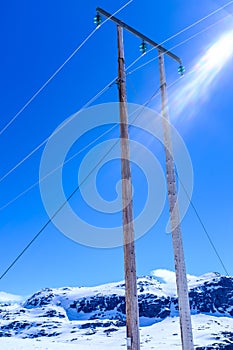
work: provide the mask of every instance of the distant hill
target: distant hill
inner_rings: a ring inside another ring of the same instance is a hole
[[[5,349],[20,349],[21,339],[25,339],[22,349],[27,349],[27,343],[31,349],[35,343],[36,348],[53,349],[58,348],[58,343],[61,349],[76,343],[76,349],[122,349],[125,344],[125,313],[124,282],[119,282],[93,287],[84,287],[46,288],[34,294],[22,303],[15,295],[7,301],[7,294],[0,294],[0,348]],[[233,349],[233,278],[220,275],[216,273],[209,273],[200,277],[188,276],[189,282],[189,292],[193,326],[195,348],[200,350],[205,349]],[[138,277],[138,295],[142,349],[177,349],[180,343],[178,315],[178,304],[174,279],[174,273],[164,270],[156,270],[153,276]],[[14,347],[14,339],[18,345]],[[27,339],[33,339],[33,343]]]

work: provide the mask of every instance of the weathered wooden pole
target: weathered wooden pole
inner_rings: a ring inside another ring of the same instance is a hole
[[[183,247],[180,221],[179,208],[177,200],[177,192],[176,179],[173,155],[169,120],[168,105],[166,86],[166,80],[164,64],[164,54],[159,50],[159,59],[160,79],[162,106],[163,125],[164,135],[164,142],[166,157],[166,175],[168,191],[168,195],[170,214],[170,222],[171,226],[174,256],[178,299],[182,347],[183,350],[194,350],[193,341],[191,319],[186,271]]]
[[[135,252],[134,233],[132,198],[132,186],[130,164],[130,155],[128,133],[128,117],[127,108],[126,85],[126,79],[124,57],[123,32],[122,26],[117,25],[118,51],[118,83],[119,91],[120,113],[120,130],[121,152],[121,164],[122,186],[122,207],[124,242],[124,258],[125,280],[126,315],[127,348],[127,350],[140,350],[139,324],[138,304],[137,291],[136,264]]]
[[[121,113],[121,136],[122,158],[122,179],[126,180],[122,185],[123,207],[123,216],[124,230],[126,291],[130,294],[126,294],[127,324],[127,336],[131,337],[133,328],[138,330],[138,324],[136,314],[137,307],[136,306],[137,301],[136,292],[136,275],[134,245],[134,231],[132,221],[133,216],[132,211],[132,194],[129,160],[128,132],[127,121],[126,96],[125,74],[124,63],[124,53],[122,33],[122,28],[132,33],[158,50],[159,54],[160,80],[161,87],[164,139],[166,158],[167,182],[173,245],[175,265],[177,289],[179,306],[181,335],[182,339],[182,350],[194,350],[193,342],[187,283],[186,271],[181,231],[179,209],[177,201],[176,179],[169,122],[167,93],[166,88],[166,81],[164,65],[164,55],[168,56],[179,63],[179,67],[178,71],[183,75],[184,69],[181,59],[176,55],[162,46],[101,8],[97,8],[97,12],[105,16],[118,25],[119,70],[119,92],[121,105],[120,109]],[[138,347],[127,347],[131,350],[139,349],[139,333],[136,334],[132,344],[138,344]],[[128,258],[132,256],[132,261]]]

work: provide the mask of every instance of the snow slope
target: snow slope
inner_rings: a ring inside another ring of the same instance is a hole
[[[0,348],[4,350],[19,349],[78,349],[82,350],[91,349],[99,350],[112,349],[119,350],[125,348],[125,317],[124,280],[123,282],[106,284],[101,286],[74,288],[67,287],[61,288],[46,288],[34,294],[23,303],[20,298],[2,293],[2,303],[0,300]],[[199,277],[188,275],[195,348],[200,350],[207,349],[233,350],[233,278],[224,276],[214,273],[210,273]],[[141,349],[181,349],[179,330],[178,307],[175,286],[174,272],[163,270],[154,270],[152,276],[138,277],[138,288],[140,323]]]
[[[110,335],[108,335],[102,331],[100,331],[95,334],[90,334],[86,331],[83,331],[78,335],[77,340],[72,341],[71,337],[65,336],[60,336],[56,340],[49,338],[43,339],[28,339],[6,338],[0,338],[0,346],[1,350],[21,350],[37,349],[62,350],[68,349],[87,350],[91,349],[102,350],[112,349],[117,350],[122,350],[126,344],[125,339],[125,328],[123,327]],[[233,330],[233,319],[229,319],[224,317],[220,319],[218,317],[202,315],[194,315],[192,318],[194,333],[194,343],[196,348],[201,347],[214,346],[210,344],[226,344],[227,347],[230,343],[233,347],[233,339],[229,340],[230,337],[220,336],[221,333]],[[179,333],[179,321],[177,317],[171,318],[170,317],[165,320],[148,327],[141,327],[141,349],[148,349],[174,350],[181,349],[181,345]]]

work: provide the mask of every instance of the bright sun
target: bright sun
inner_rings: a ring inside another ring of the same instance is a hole
[[[233,31],[230,31],[225,34],[214,44],[210,47],[206,53],[203,58],[203,63],[207,69],[220,69],[228,60],[233,54]]]
[[[199,108],[201,100],[206,98],[210,93],[210,86],[215,82],[220,81],[216,79],[221,71],[233,55],[233,30],[229,30],[223,34],[220,38],[210,45],[190,71],[189,73],[185,75],[182,84],[175,93],[173,101],[173,109],[178,117],[187,106],[189,112]]]

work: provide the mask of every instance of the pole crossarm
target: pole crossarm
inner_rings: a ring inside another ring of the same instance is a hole
[[[182,61],[178,56],[174,54],[170,51],[166,49],[162,46],[158,44],[151,39],[141,33],[135,29],[125,23],[101,8],[97,7],[96,9],[97,13],[100,13],[111,20],[116,23],[123,28],[137,36],[160,51],[162,53],[167,55],[177,62],[182,66]]]

